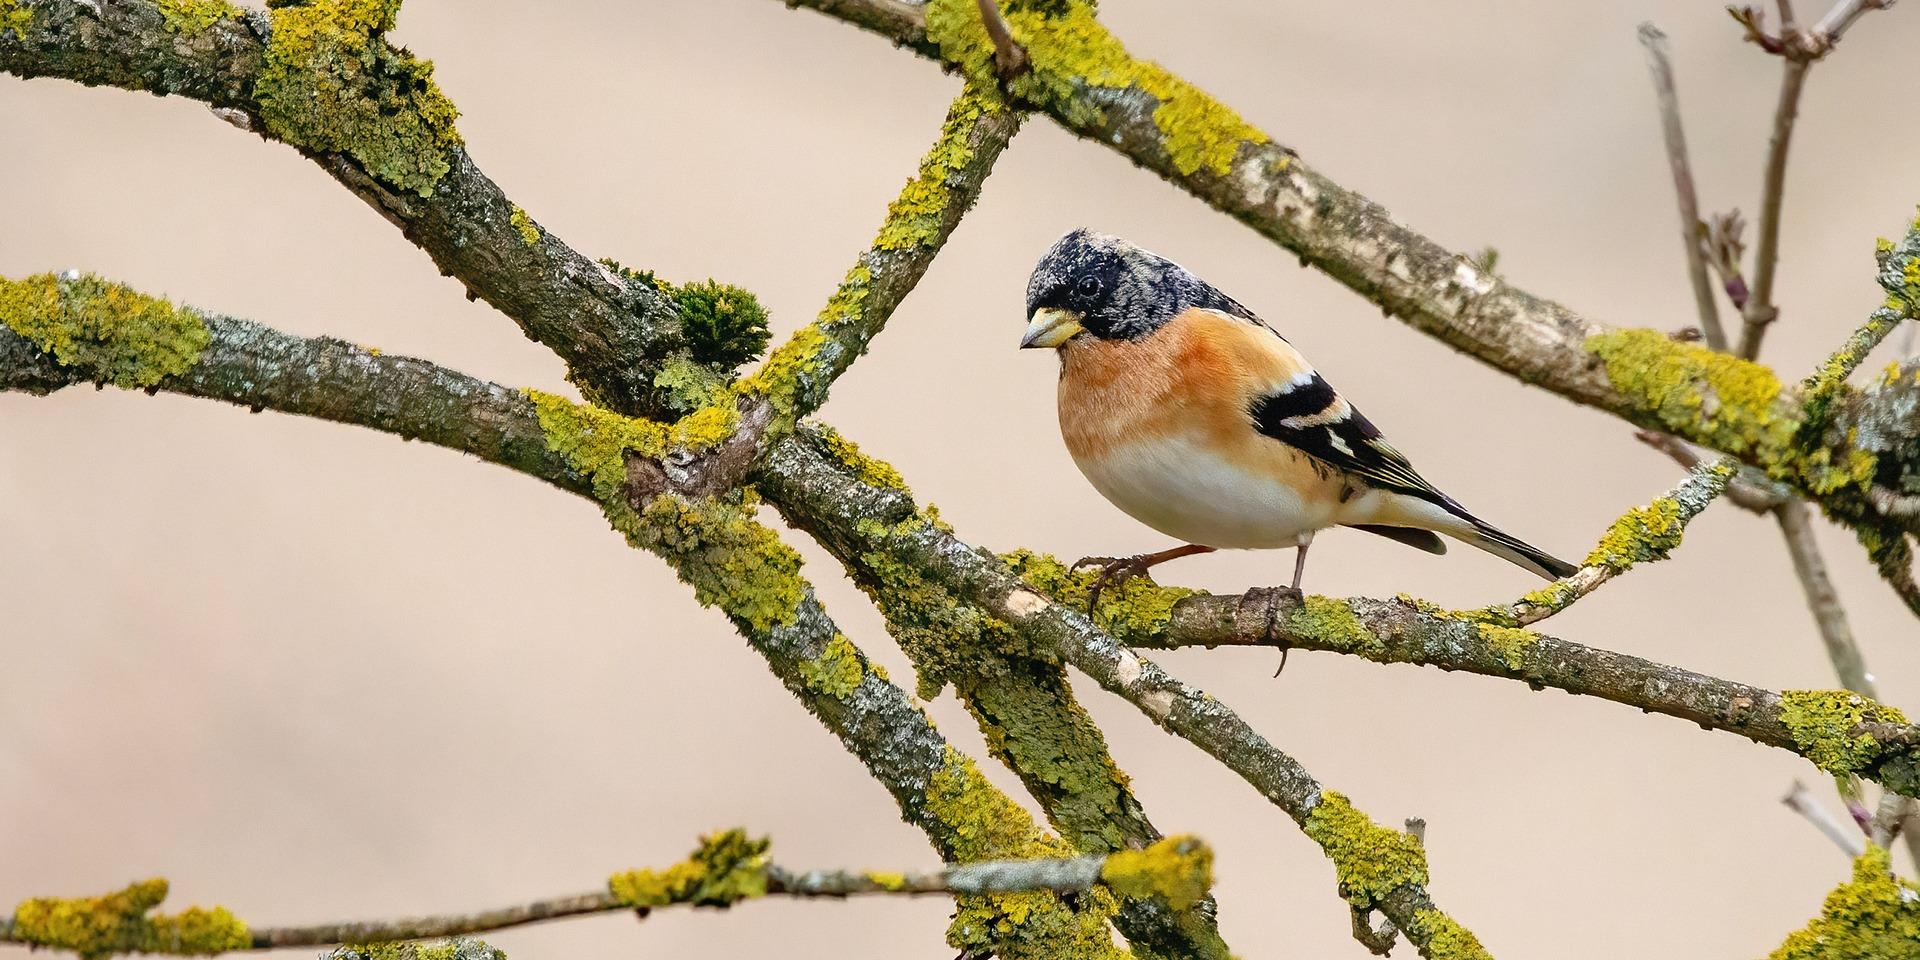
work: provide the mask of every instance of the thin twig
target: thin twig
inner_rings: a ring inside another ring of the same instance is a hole
[[[1895,0],[1842,0],[1829,10],[1813,28],[1813,32],[1821,41],[1826,49],[1831,49],[1859,17],[1871,10],[1886,9],[1894,5]]]
[[[1744,311],[1744,330],[1738,354],[1749,361],[1757,356],[1767,327],[1777,316],[1778,310],[1773,301],[1773,288],[1777,270],[1783,197],[1788,156],[1799,100],[1809,66],[1806,60],[1787,58],[1783,65],[1783,76],[1765,168],[1752,293]]]
[[[1025,49],[1013,38],[1010,28],[998,7],[996,0],[977,0],[985,29],[994,44],[997,71],[1002,80],[1011,80],[1030,69],[1030,59]]]
[[[1727,484],[1725,495],[1729,501],[1742,509],[1755,514],[1767,514],[1790,496],[1786,488],[1777,484],[1754,468],[1742,466]],[[1672,435],[1650,430],[1638,430],[1633,434],[1637,440],[1663,453],[1683,467],[1692,470],[1709,461],[1708,455],[1696,447]]]
[[[1810,793],[1804,784],[1796,780],[1781,801],[1784,805],[1802,816],[1850,857],[1858,857],[1866,850],[1866,840],[1856,831],[1850,830],[1831,815]]]
[[[1668,161],[1673,178],[1681,225],[1681,236],[1702,333],[1709,347],[1717,351],[1726,351],[1728,344],[1719,316],[1716,299],[1706,260],[1703,234],[1706,230],[1700,219],[1695,183],[1690,166],[1666,35],[1649,21],[1639,26],[1639,38],[1646,50],[1659,105]]]
[[[1843,687],[1871,698],[1878,698],[1872,676],[1868,672],[1814,537],[1808,509],[1802,501],[1790,500],[1779,505],[1773,511],[1830,660]]]

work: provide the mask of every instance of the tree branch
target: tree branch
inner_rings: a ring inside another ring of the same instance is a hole
[[[1646,50],[1658,100],[1668,160],[1674,182],[1681,223],[1681,236],[1702,333],[1708,346],[1719,351],[1727,350],[1728,342],[1720,321],[1716,296],[1706,263],[1704,237],[1705,227],[1700,216],[1695,185],[1690,165],[1666,35],[1650,22],[1640,24],[1638,35]]]
[[[1777,317],[1778,311],[1772,299],[1777,266],[1787,159],[1800,96],[1810,64],[1808,60],[1788,56],[1783,62],[1783,74],[1764,173],[1755,265],[1751,295],[1743,311],[1744,328],[1738,354],[1749,361],[1757,357],[1768,325]]]
[[[1341,895],[1357,910],[1382,912],[1428,957],[1435,956],[1436,942],[1480,950],[1472,934],[1436,907],[1426,890],[1427,864],[1417,838],[1376,825],[1339,794],[1323,790],[1299,763],[1259,735],[1220,701],[1184,684],[1119,645],[1080,614],[1041,596],[997,558],[963,544],[936,521],[918,512],[906,490],[867,482],[861,464],[843,461],[824,438],[801,435],[775,445],[758,477],[761,487],[789,521],[805,529],[845,563],[881,563],[911,571],[1011,627],[1014,634],[1039,652],[1059,656],[1147,714],[1153,721],[1217,758],[1290,816],[1334,863]]]
[[[0,916],[0,941],[71,950],[90,960],[125,953],[201,955],[293,947],[445,939],[561,919],[632,909],[644,916],[654,909],[672,906],[729,907],[742,901],[770,896],[809,899],[878,895],[979,897],[984,895],[1043,892],[1066,894],[1105,888],[1138,896],[1157,893],[1186,909],[1207,892],[1212,882],[1210,849],[1192,837],[1169,838],[1144,849],[1099,856],[987,861],[918,873],[828,870],[790,871],[767,860],[767,843],[734,829],[705,837],[687,859],[667,869],[615,873],[604,890],[544,899],[484,911],[384,920],[251,928],[222,908],[192,908],[177,917],[153,914],[168,886],[164,880],[143,881],[123,891],[99,897],[30,899],[12,916]]]
[[[196,98],[242,119],[250,129],[294,146],[398,227],[448,275],[516,321],[529,337],[554,349],[567,363],[573,379],[595,397],[622,411],[659,413],[670,407],[652,382],[659,365],[689,353],[679,325],[680,306],[656,285],[623,276],[573,249],[543,229],[476,167],[451,126],[455,108],[430,86],[430,67],[385,43],[385,23],[360,21],[337,0],[222,17],[197,30],[192,43],[170,28],[164,7],[148,0],[103,4],[81,0],[21,0],[17,7],[30,17],[26,29],[0,32],[0,70],[22,77],[53,77]],[[347,60],[373,68],[337,66]]]
[[[1154,64],[1135,59],[1095,21],[1083,1],[1023,5],[1007,12],[1034,61],[1032,73],[1009,86],[1021,103],[1046,111],[1070,131],[1115,150],[1266,236],[1394,316],[1523,381],[1652,429],[1675,434],[1768,470],[1851,526],[1864,526],[1863,490],[1857,482],[1828,486],[1821,466],[1873,459],[1878,469],[1920,490],[1920,452],[1894,440],[1912,434],[1886,428],[1920,418],[1920,383],[1900,383],[1874,393],[1841,392],[1831,403],[1831,421],[1817,445],[1799,452],[1783,441],[1806,421],[1803,395],[1780,384],[1771,371],[1694,345],[1670,342],[1658,331],[1611,328],[1479,270],[1471,260],[1396,222],[1382,207],[1331,180],[1212,98]],[[932,0],[918,18],[884,0],[787,0],[880,33],[898,44],[990,80],[991,46],[970,4]],[[1078,59],[1063,46],[1070,39],[1080,53],[1096,49],[1104,66],[1097,78],[1073,73]],[[1906,264],[1920,248],[1911,230],[1892,259]],[[1906,296],[1905,284],[1882,266],[1882,281]],[[1920,530],[1920,519],[1900,520],[1902,530]]]

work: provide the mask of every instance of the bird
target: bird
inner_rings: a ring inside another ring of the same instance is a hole
[[[1484,522],[1422,477],[1357,408],[1329,384],[1291,343],[1255,313],[1178,264],[1126,240],[1082,228],[1067,233],[1042,256],[1028,280],[1023,349],[1053,349],[1060,357],[1057,402],[1060,429],[1072,459],[1094,488],[1122,511],[1181,545],[1130,557],[1084,557],[1074,568],[1100,567],[1088,600],[1091,608],[1103,586],[1174,559],[1226,549],[1297,549],[1290,593],[1301,589],[1308,549],[1317,532],[1341,526],[1379,535],[1433,554],[1445,554],[1443,535],[1493,554],[1550,581],[1571,575],[1577,568]]]

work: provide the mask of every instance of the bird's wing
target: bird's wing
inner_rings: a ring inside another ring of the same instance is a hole
[[[1404,455],[1385,440],[1378,429],[1331,386],[1294,347],[1270,327],[1261,322],[1258,335],[1243,341],[1252,349],[1272,353],[1271,368],[1289,374],[1255,393],[1248,408],[1255,429],[1261,434],[1287,444],[1341,472],[1359,478],[1374,487],[1415,496],[1456,512],[1461,507],[1419,475]]]

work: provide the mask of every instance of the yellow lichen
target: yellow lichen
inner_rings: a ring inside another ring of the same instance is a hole
[[[862,877],[882,890],[893,892],[904,891],[907,887],[907,878],[904,874],[896,872],[874,871],[865,871]]]
[[[1172,168],[1186,176],[1203,171],[1219,177],[1227,174],[1243,145],[1268,143],[1269,138],[1228,107],[1157,64],[1135,58],[1096,19],[1092,3],[1081,0],[1064,0],[1047,4],[1024,2],[1011,3],[1004,13],[1014,35],[1028,53],[1032,69],[1007,84],[1017,97],[1055,109],[1076,127],[1100,127],[1106,120],[1084,94],[1083,87],[1138,90],[1158,102],[1152,116]],[[928,35],[947,61],[956,65],[985,88],[996,83],[993,46],[985,32],[977,5],[969,0],[932,0],[926,9]]]
[[[1861,773],[1881,758],[1886,747],[1871,734],[1857,730],[1861,724],[1870,722],[1903,725],[1908,721],[1900,711],[1848,691],[1789,690],[1781,693],[1781,720],[1804,756],[1826,771],[1841,776]]]
[[[1697,345],[1675,341],[1655,329],[1626,329],[1597,335],[1586,340],[1586,349],[1602,361],[1610,384],[1635,411],[1675,434],[1728,453],[1776,461],[1794,435],[1796,424],[1773,409],[1783,389],[1776,375],[1766,367]]]
[[[156,5],[162,14],[165,25],[170,32],[185,34],[197,33],[224,19],[240,17],[243,11],[225,0],[157,0]]]
[[[272,34],[255,86],[262,121],[277,138],[312,151],[346,153],[374,177],[397,188],[428,197],[452,168],[451,155],[462,141],[453,124],[459,112],[434,83],[432,65],[386,43],[382,34],[393,28],[401,0],[313,0],[299,5],[276,7],[272,13]]]
[[[867,455],[853,442],[828,425],[821,425],[817,431],[828,452],[836,461],[852,470],[861,482],[878,488],[901,491],[907,490],[904,477],[890,464]]]
[[[1491,955],[1472,933],[1446,914],[1435,909],[1417,911],[1408,932],[1410,939],[1423,946],[1422,954],[1434,960],[1492,960]]]
[[[857,689],[864,677],[863,661],[856,647],[842,634],[836,633],[818,657],[801,661],[798,669],[805,687],[815,692],[836,699],[845,699]]]
[[[527,212],[516,204],[512,209],[509,219],[511,225],[520,235],[524,243],[529,247],[536,247],[541,241],[541,231]]]
[[[32,11],[19,6],[18,0],[0,0],[0,35],[10,30],[18,36],[23,36],[30,27],[33,19]]]
[[[1685,524],[1679,503],[1671,497],[1659,497],[1644,507],[1631,509],[1612,523],[1583,562],[1583,566],[1602,566],[1623,572],[1638,563],[1666,558],[1681,541]]]
[[[939,138],[921,163],[918,175],[909,182],[889,207],[887,216],[874,245],[878,250],[897,251],[930,244],[938,239],[943,222],[949,217],[957,219],[965,210],[952,210],[951,178],[972,162],[975,153],[969,138],[984,114],[1007,109],[992,94],[979,91],[970,83],[949,109]]]
[[[706,406],[670,425],[647,419],[624,416],[605,408],[528,388],[522,392],[532,401],[549,448],[565,458],[577,470],[591,479],[596,496],[603,504],[623,499],[628,479],[627,456],[631,454],[655,459],[671,451],[699,452],[713,448],[731,436],[738,423],[738,411],[730,406]]]
[[[1110,855],[1101,868],[1101,880],[1118,895],[1133,899],[1162,898],[1175,910],[1189,909],[1206,898],[1212,885],[1212,852],[1208,846],[1196,838],[1182,836],[1165,838],[1143,849],[1119,851]]]
[[[720,498],[693,500],[672,493],[655,497],[629,525],[617,511],[609,511],[610,519],[626,533],[631,543],[667,558],[683,581],[693,587],[697,601],[724,611],[743,630],[754,637],[793,623],[808,589],[801,575],[801,557],[755,517],[756,501],[749,492],[739,491]]]
[[[1852,879],[1833,890],[1825,900],[1821,915],[1793,934],[1769,956],[1769,960],[1910,960],[1920,956],[1920,888],[1892,875],[1888,850],[1871,845],[1854,861]]]
[[[1092,960],[1124,960],[1128,955],[1113,944],[1107,921],[1118,908],[1109,890],[1097,888],[1068,902],[1047,891],[960,896],[948,936],[949,944],[971,955],[990,953],[1004,960],[1058,960],[1065,957]],[[969,759],[947,747],[945,764],[931,777],[921,806],[954,862],[965,863],[996,859],[1025,859],[1070,856],[1074,852],[1066,843],[1041,831],[1026,811],[986,781]]]
[[[1302,598],[1300,604],[1286,616],[1286,630],[1293,635],[1325,645],[1326,649],[1358,655],[1371,659],[1378,658],[1384,651],[1384,644],[1359,618],[1347,600],[1310,595]]]
[[[76,368],[92,379],[128,388],[149,387],[192,368],[212,339],[205,322],[198,313],[89,274],[60,277],[42,273],[16,282],[0,278],[0,325],[29,340],[64,366]]]
[[[750,838],[743,830],[733,829],[701,838],[700,844],[686,859],[661,871],[643,869],[614,874],[608,881],[609,892],[620,904],[642,909],[683,903],[698,906],[728,907],[742,900],[765,895],[768,882],[769,840]]]
[[[157,878],[132,884],[124,890],[102,896],[82,898],[34,898],[20,903],[14,912],[14,935],[27,943],[73,951],[85,960],[126,953],[161,953],[177,955],[209,955],[250,948],[253,940],[247,926],[222,906],[209,909],[194,907],[172,916],[149,913],[164,900],[170,887],[165,879]]]
[[[1379,826],[1337,792],[1325,791],[1307,816],[1302,830],[1319,845],[1335,866],[1339,894],[1356,908],[1372,908],[1396,888],[1427,883],[1428,871],[1422,842],[1411,834]]]
[[[1092,616],[1096,623],[1124,642],[1138,642],[1164,638],[1176,603],[1198,592],[1188,588],[1159,586],[1149,577],[1140,576],[1109,583],[1101,592]],[[1077,610],[1086,610],[1090,592],[1099,575],[1097,570],[1089,568],[1073,570],[1053,556],[1019,548],[1000,557],[1025,581],[1057,602]]]
[[[1540,639],[1539,635],[1528,630],[1482,622],[1475,625],[1480,640],[1511,670],[1520,670]]]

